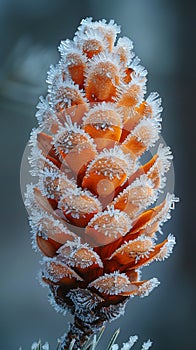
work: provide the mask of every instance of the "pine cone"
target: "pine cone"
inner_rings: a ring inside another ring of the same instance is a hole
[[[132,42],[126,37],[115,39],[120,30],[114,22],[101,21],[95,22],[88,18],[81,22],[73,40],[62,41],[59,47],[61,58],[57,66],[51,66],[48,75],[48,94],[46,98],[41,97],[38,106],[37,116],[39,127],[33,130],[30,141],[31,149],[30,163],[32,167],[32,174],[38,178],[37,184],[27,186],[26,205],[30,214],[30,223],[33,235],[33,243],[44,255],[42,263],[42,281],[49,286],[51,303],[64,312],[67,308],[75,315],[75,322],[65,339],[63,349],[66,349],[73,338],[77,338],[75,346],[79,346],[85,341],[87,336],[102,326],[105,321],[110,320],[122,314],[125,305],[130,296],[145,296],[159,284],[158,279],[141,280],[140,269],[155,260],[161,261],[169,256],[175,243],[174,237],[170,234],[162,243],[156,244],[156,233],[168,218],[176,200],[173,194],[168,194],[161,204],[151,207],[158,197],[165,183],[165,174],[169,169],[172,156],[169,148],[159,144],[157,153],[144,165],[139,163],[140,158],[159,138],[162,106],[158,93],[151,93],[145,101],[147,71],[139,63],[138,57],[134,57]]]

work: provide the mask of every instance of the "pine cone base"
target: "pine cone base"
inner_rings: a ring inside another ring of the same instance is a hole
[[[60,306],[62,312],[68,309],[74,317],[74,322],[70,326],[69,332],[63,337],[62,345],[62,349],[68,349],[70,344],[73,339],[76,339],[73,349],[77,349],[81,347],[86,341],[91,334],[95,334],[99,332],[106,322],[110,322],[124,314],[125,308],[128,298],[124,297],[122,301],[115,304],[109,304],[96,294],[86,289],[79,289],[79,288],[71,290],[68,293],[58,290],[62,287],[51,287],[51,291],[54,299],[57,305]]]

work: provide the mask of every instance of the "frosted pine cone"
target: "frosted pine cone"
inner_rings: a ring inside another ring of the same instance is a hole
[[[159,144],[157,153],[144,165],[139,165],[139,159],[159,138],[162,106],[157,93],[152,93],[144,100],[147,71],[139,64],[139,60],[132,52],[132,42],[126,37],[115,39],[120,30],[111,20],[108,25],[105,21],[94,22],[90,19],[86,19],[81,22],[73,40],[62,41],[59,48],[61,56],[60,62],[55,66],[51,66],[48,76],[48,94],[46,98],[41,97],[36,116],[40,126],[32,132],[30,163],[32,167],[32,174],[38,178],[37,185],[27,185],[26,204],[29,211],[34,243],[44,255],[42,266],[42,279],[50,288],[50,298],[53,304],[63,312],[68,308],[74,315],[75,321],[64,341],[63,349],[67,349],[72,338],[77,337],[76,346],[81,346],[87,336],[102,326],[104,322],[119,316],[130,296],[146,296],[159,283],[155,277],[150,280],[141,280],[140,269],[155,260],[163,260],[169,256],[175,243],[174,237],[170,234],[162,243],[156,244],[156,233],[168,218],[176,200],[173,194],[167,194],[165,200],[157,206],[150,207],[156,200],[165,183],[165,174],[169,169],[172,156],[169,148]]]

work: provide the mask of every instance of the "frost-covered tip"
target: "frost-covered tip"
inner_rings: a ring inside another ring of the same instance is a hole
[[[31,347],[31,350],[49,350],[49,345],[47,341],[44,345],[43,344],[42,346],[41,341],[37,341],[39,342],[34,342]]]
[[[122,347],[120,348],[118,344],[114,343],[117,338],[119,334],[119,330],[117,330],[112,337],[107,348],[107,350],[128,350],[132,349],[133,345],[138,341],[138,337],[137,335],[133,336],[130,336],[129,340],[127,342],[123,343]],[[82,348],[77,348],[77,350],[96,350],[101,337],[104,331],[104,327],[99,334],[96,334],[86,342]],[[44,345],[42,345],[40,339],[38,342],[34,342],[31,347],[31,350],[49,350],[49,345],[47,341]],[[152,345],[152,343],[150,339],[149,340],[143,343],[141,350],[148,350]],[[68,350],[73,350],[76,340],[74,337],[71,342],[68,348]],[[57,349],[64,344],[64,338],[60,339],[58,339],[58,344]],[[22,350],[22,348],[18,349]]]
[[[138,293],[141,297],[145,297],[149,295],[149,294],[154,288],[158,287],[160,283],[157,278],[153,278],[149,280],[148,281],[139,287],[139,291]]]
[[[134,335],[136,336],[130,336],[129,340],[127,341],[129,342],[123,343],[123,348],[122,346],[121,350],[127,350],[131,349],[136,342],[137,342],[138,338],[138,336]]]
[[[142,348],[141,350],[148,350],[152,345],[152,343],[150,339],[148,341],[143,343]]]
[[[129,342],[123,343],[123,345],[120,349],[118,344],[113,344],[110,350],[130,350],[137,341],[138,340],[138,336],[130,336],[129,340],[127,341]],[[141,350],[147,350],[151,347],[152,343],[149,339],[148,341],[144,342],[142,346]]]

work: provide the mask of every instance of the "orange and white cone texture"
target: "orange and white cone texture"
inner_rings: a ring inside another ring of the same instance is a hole
[[[32,167],[32,174],[38,179],[36,185],[27,185],[26,205],[30,214],[30,223],[33,235],[33,243],[44,255],[42,263],[42,280],[49,286],[51,303],[63,312],[68,308],[75,316],[75,327],[70,336],[82,337],[84,328],[87,333],[100,326],[106,321],[119,316],[123,311],[126,301],[133,296],[147,296],[159,283],[157,279],[141,280],[141,268],[157,260],[161,261],[170,256],[176,239],[170,234],[163,242],[156,244],[156,233],[164,222],[170,218],[170,211],[177,200],[173,194],[167,193],[162,203],[154,205],[165,183],[172,156],[169,148],[159,144],[156,154],[145,164],[140,163],[141,156],[158,141],[161,128],[161,101],[157,93],[152,93],[145,99],[147,70],[139,64],[139,60],[132,51],[133,45],[130,39],[122,37],[115,41],[120,29],[112,20],[107,24],[105,20],[96,22],[89,18],[81,22],[73,40],[62,41],[59,47],[61,58],[56,66],[51,66],[48,75],[48,96],[40,98],[37,115],[39,127],[33,130],[30,141],[31,149],[30,163]]]

